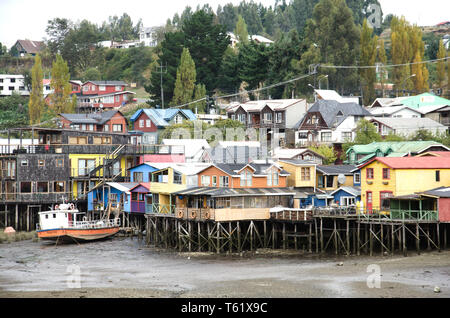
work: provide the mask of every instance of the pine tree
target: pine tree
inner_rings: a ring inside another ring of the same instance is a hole
[[[360,65],[365,66],[371,66],[375,65],[375,61],[377,53],[377,41],[378,37],[373,35],[373,29],[369,27],[366,19],[364,19],[361,33],[360,46],[361,46],[360,53]],[[363,92],[363,105],[369,105],[375,98],[375,93],[374,86],[376,78],[376,72],[375,68],[360,68],[360,78],[362,82]]]
[[[205,97],[206,95],[206,89],[205,85],[200,83],[200,84],[195,85],[194,98],[194,100],[198,100]],[[196,110],[197,112],[198,113],[205,113],[206,109],[206,101],[204,100],[201,101],[191,105],[194,106],[190,108],[195,112]]]
[[[32,80],[32,88],[30,93],[29,106],[28,105],[29,111],[29,116],[31,125],[38,123],[40,123],[40,119],[43,112],[45,106],[45,102],[43,96],[43,73],[40,55],[38,53],[35,58],[35,62],[32,68],[31,74]]]
[[[444,60],[441,60],[437,62],[437,69],[436,67],[437,74],[436,81],[439,88],[443,89],[443,87],[445,79],[446,74],[445,73],[445,64]],[[442,38],[439,43],[439,49],[437,55],[437,59],[441,59],[445,58],[446,52],[443,42]]]
[[[248,40],[249,35],[247,30],[247,26],[245,22],[245,21],[241,15],[238,15],[238,22],[237,20],[235,31],[234,31],[240,43],[244,43],[242,44],[248,43],[249,39]]]
[[[177,70],[177,76],[174,89],[174,96],[172,102],[172,106],[185,104],[191,101],[193,96],[194,88],[196,80],[196,73],[195,64],[187,48],[183,48],[180,63]]]
[[[52,65],[52,70],[51,87],[53,91],[51,95],[49,108],[55,114],[63,113],[67,113],[71,112],[72,104],[72,100],[70,99],[71,87],[69,82],[70,78],[69,68],[67,64],[60,55],[57,55],[55,60]]]

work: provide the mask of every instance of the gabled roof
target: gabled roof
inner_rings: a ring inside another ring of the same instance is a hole
[[[319,98],[323,100],[327,100],[336,101],[340,103],[359,103],[359,101],[358,97],[343,97],[334,90],[330,90],[314,89],[315,93],[319,96]]]
[[[441,157],[449,157],[450,159],[450,151],[428,151],[430,152],[425,152],[418,155],[418,157],[426,156]]]
[[[17,40],[16,44],[19,43],[27,53],[31,54],[35,54],[42,50],[44,46],[44,42],[42,41],[22,40]]]
[[[336,127],[340,125],[348,116],[371,116],[371,113],[357,103],[340,103],[334,100],[317,100],[306,113],[319,112],[329,128]],[[339,111],[344,115],[338,116]]]
[[[408,129],[412,130],[427,129],[445,129],[447,127],[429,118],[407,118],[375,117],[370,121],[376,121],[381,123],[384,125],[389,127],[393,129]]]
[[[441,105],[445,106],[450,105],[450,100],[446,99],[430,93],[425,93],[414,96],[411,96],[407,98],[402,101],[402,104],[410,107],[413,108],[419,109],[425,106],[437,106]]]
[[[301,166],[306,166],[317,165],[317,163],[310,161],[303,160],[297,159],[279,159],[279,162],[283,163],[283,162],[294,165]]]
[[[101,125],[104,124],[110,120],[116,113],[120,113],[123,117],[123,115],[120,111],[116,110],[111,110],[107,111],[87,114],[70,114],[64,113],[58,114],[61,116],[71,122],[75,124],[97,124]]]
[[[299,148],[295,149],[287,148],[282,148],[278,147],[274,149],[273,153],[273,157],[275,157],[281,159],[290,159],[295,156],[297,156],[306,152],[309,152],[314,154],[315,156],[320,157],[324,159],[325,157],[307,148]]]
[[[219,145],[213,148],[208,149],[207,148],[203,154],[203,159],[208,160],[215,163],[230,163],[228,164],[237,163],[247,163],[252,161],[261,157],[260,151],[260,147],[242,146],[235,146],[223,147]]]
[[[363,145],[355,145],[349,148],[346,153],[348,154],[351,150],[358,154],[371,154],[375,153],[379,150],[385,154],[389,152],[406,153],[420,153],[433,146],[439,146],[445,149],[450,149],[440,143],[433,141],[404,141],[400,142],[373,142],[369,144]]]
[[[83,85],[90,82],[96,85],[113,86],[128,86],[126,85],[128,84],[123,81],[95,81],[89,80],[85,82],[84,81]]]
[[[245,103],[237,104],[232,106],[227,109],[227,112],[235,112],[238,108],[242,107],[243,110],[247,112],[257,111],[261,111],[264,107],[268,107],[272,110],[284,110],[291,106],[301,102],[307,103],[305,99],[276,99],[274,100],[265,100],[249,101]]]
[[[129,195],[130,190],[140,184],[132,182],[134,183],[129,182],[125,183],[126,182],[121,183],[113,182],[106,182],[106,185],[110,186],[122,192],[128,193]]]
[[[396,113],[404,109],[407,109],[416,113],[417,113],[420,117],[423,113],[416,109],[414,109],[410,107],[402,105],[398,106],[377,107],[369,108],[370,113],[374,116],[380,117],[385,116],[391,116]]]
[[[241,170],[248,166],[253,170],[253,174],[262,176],[267,175],[266,170],[273,166],[277,167],[280,171],[280,175],[289,175],[289,173],[281,168],[281,167],[273,163],[259,163],[237,164],[231,164],[217,163],[212,165],[221,170],[228,175],[238,177]]]
[[[436,197],[441,198],[450,198],[450,187],[443,187],[445,186],[429,190],[422,192],[419,193],[420,195]]]
[[[377,157],[359,166],[361,168],[375,161],[378,161],[393,169],[450,169],[450,158],[434,157],[398,157],[394,158],[382,157]]]
[[[346,192],[354,196],[360,196],[361,194],[361,187],[360,187],[342,186],[330,193],[332,195],[341,190]]]
[[[315,169],[320,172],[327,175],[336,175],[340,174],[349,175],[353,174],[352,171],[357,167],[354,165],[320,165]]]
[[[157,127],[162,128],[168,126],[170,121],[180,112],[186,119],[191,120],[196,120],[197,118],[194,113],[190,110],[186,109],[161,109],[150,108],[146,109],[141,109],[135,112],[130,119],[132,123],[144,112],[152,121]]]

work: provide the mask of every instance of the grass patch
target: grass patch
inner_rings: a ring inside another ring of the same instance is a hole
[[[8,234],[4,233],[4,229],[0,229],[0,243],[9,243],[18,241],[29,240],[33,240],[33,242],[38,240],[37,234],[35,231],[29,232],[17,232],[10,234]]]

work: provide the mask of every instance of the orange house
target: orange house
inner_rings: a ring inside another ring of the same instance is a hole
[[[217,187],[240,188],[261,188],[286,187],[289,173],[276,164],[272,163],[250,163],[248,164],[215,164],[202,171],[198,175],[198,185],[202,187]]]

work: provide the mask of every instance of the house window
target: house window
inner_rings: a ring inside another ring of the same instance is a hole
[[[392,197],[392,192],[386,191],[381,191],[380,194],[380,209],[383,210],[389,210],[390,208],[390,199],[388,198]]]
[[[229,208],[231,206],[230,201],[231,201],[229,197],[227,198],[217,198],[215,202],[215,205],[217,209],[224,208]]]
[[[65,189],[65,182],[63,181],[54,181],[53,184],[53,191],[56,192],[63,192],[65,191],[64,187]]]
[[[96,87],[97,86],[93,85],[91,87],[91,91],[95,91]]]
[[[282,123],[283,118],[283,114],[284,113],[278,112],[276,114],[276,123]]]
[[[122,132],[122,124],[113,124],[113,132]]]
[[[141,128],[145,127],[144,126],[145,121],[143,120],[139,120],[139,127]]]
[[[183,117],[180,115],[178,114],[176,115],[174,120],[176,124],[181,124],[183,121]]]
[[[361,182],[360,177],[360,173],[355,173],[354,176],[354,183],[359,183]]]
[[[232,120],[235,120],[235,114],[232,114],[231,117]]]
[[[301,170],[301,180],[304,181],[309,181],[310,179],[310,167],[302,167]]]
[[[173,183],[178,184],[182,184],[182,175],[179,173],[174,172],[173,181]]]
[[[40,193],[46,193],[50,192],[48,190],[48,182],[37,182],[37,192]]]
[[[436,182],[439,182],[440,180],[440,171],[438,170],[436,171],[435,172],[435,178]]]
[[[100,85],[99,88],[100,91],[106,91],[106,86],[102,85]]]
[[[215,187],[217,186],[217,176],[212,176],[212,186]]]
[[[318,182],[318,188],[324,188],[324,177],[323,175],[319,175],[317,176]]]
[[[219,186],[222,187],[228,187],[229,185],[229,177],[227,176],[220,176],[219,179]]]
[[[31,193],[31,182],[20,182],[20,192],[23,193]]]
[[[366,171],[367,176],[365,177],[368,179],[373,179],[374,177],[374,172],[373,168],[367,168]]]
[[[146,122],[146,127],[151,127],[151,120],[147,119]]]
[[[241,171],[240,178],[240,186],[252,186],[252,173],[246,170],[242,172]]]
[[[279,174],[278,172],[274,172],[273,175],[273,184],[274,186],[278,186],[279,184]]]
[[[340,205],[343,206],[350,206],[355,204],[355,198],[353,197],[341,197],[340,200]]]
[[[122,90],[122,86],[118,85],[116,86],[115,87],[115,91],[121,91]]]
[[[324,142],[330,142],[332,137],[332,133],[330,132],[322,132],[321,135],[321,141]]]
[[[44,167],[45,165],[45,160],[41,159],[39,159],[38,162],[38,166],[40,167]]]
[[[341,135],[342,140],[345,141],[351,141],[352,139],[352,132],[342,132]]]
[[[134,172],[133,174],[133,178],[134,182],[143,182],[143,172]]]
[[[89,86],[83,86],[83,91],[87,92],[88,90],[89,92]]]
[[[332,188],[334,185],[334,176],[333,176],[330,175],[326,177],[326,187],[328,188]]]
[[[24,159],[22,160],[21,161],[21,165],[22,167],[27,166],[28,166],[28,160]]]
[[[270,122],[268,123],[272,122],[272,113],[268,112],[267,112],[265,113],[264,113],[263,117],[265,122]]]
[[[120,102],[120,95],[116,95],[115,98],[115,102]]]
[[[384,179],[390,179],[390,169],[388,168],[383,168],[382,172],[383,178]]]
[[[210,176],[208,176],[202,175],[201,178],[201,185],[204,186],[210,186]]]
[[[109,125],[104,125],[103,127],[103,131],[106,132],[110,131],[109,130]]]

